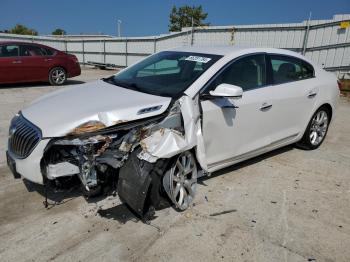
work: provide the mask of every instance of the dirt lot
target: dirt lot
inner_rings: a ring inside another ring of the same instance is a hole
[[[58,88],[39,85],[16,85],[9,87],[4,86],[0,87],[0,239],[0,261],[191,261],[350,261],[350,101],[347,97],[341,99],[337,116],[331,126],[325,143],[316,151],[304,151],[291,147],[284,148],[224,170],[208,178],[201,180],[195,201],[195,205],[185,212],[179,213],[171,208],[165,209],[156,213],[156,218],[148,225],[138,221],[115,196],[104,200],[96,199],[87,201],[74,190],[64,193],[50,194],[51,202],[56,201],[56,205],[47,210],[43,206],[43,188],[18,180],[14,180],[5,164],[5,147],[9,121],[12,115],[35,98]],[[99,78],[105,75],[110,75],[112,71],[85,70],[81,76],[71,80],[69,84],[75,84]]]

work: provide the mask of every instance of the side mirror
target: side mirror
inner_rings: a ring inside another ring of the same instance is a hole
[[[237,98],[241,98],[243,94],[243,91],[241,87],[229,84],[223,83],[214,88],[216,89],[214,90],[209,92],[211,96],[220,97]]]

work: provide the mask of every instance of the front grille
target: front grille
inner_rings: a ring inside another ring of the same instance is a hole
[[[9,134],[8,146],[11,153],[13,153],[16,157],[21,158],[26,158],[34,149],[41,139],[41,133],[40,129],[31,123],[27,120],[21,115],[14,117],[11,123]]]

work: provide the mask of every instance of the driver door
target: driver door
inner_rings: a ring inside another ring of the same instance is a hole
[[[234,61],[220,72],[209,84],[201,94],[201,105],[203,113],[203,132],[207,163],[210,172],[251,157],[265,149],[270,144],[269,125],[273,124],[271,118],[269,118],[271,106],[269,90],[266,86],[266,67],[264,54],[257,54],[244,57]],[[215,89],[221,83],[232,84],[243,88],[243,94],[242,98],[236,99],[221,97],[211,97],[208,92]]]

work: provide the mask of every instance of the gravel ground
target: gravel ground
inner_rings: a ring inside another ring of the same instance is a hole
[[[0,89],[0,257],[1,261],[186,261],[350,261],[350,101],[347,97],[341,99],[337,116],[332,123],[325,142],[317,151],[303,151],[290,146],[275,151],[215,173],[209,178],[201,179],[194,205],[189,210],[179,213],[171,208],[158,211],[154,220],[148,225],[141,222],[115,197],[111,196],[106,199],[95,199],[85,200],[77,191],[50,193],[50,202],[57,202],[47,210],[43,207],[43,187],[19,180],[14,180],[5,164],[4,152],[10,118],[21,108],[40,95],[58,89],[44,84],[1,86]],[[69,84],[77,84],[112,74],[113,71],[83,70],[82,76],[70,80]]]

